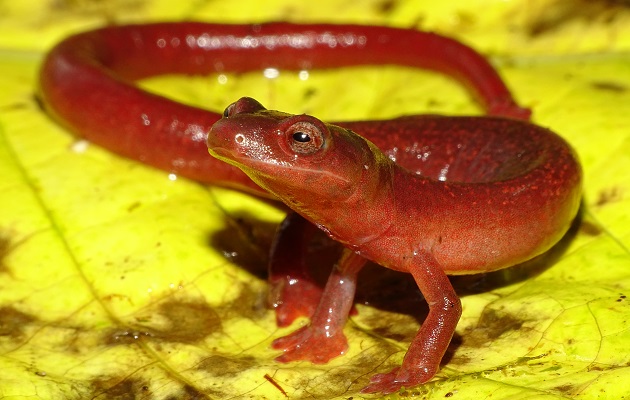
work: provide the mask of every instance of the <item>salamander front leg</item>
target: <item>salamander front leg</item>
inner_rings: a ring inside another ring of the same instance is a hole
[[[430,308],[429,314],[413,340],[404,358],[401,366],[388,373],[375,375],[368,386],[363,389],[363,393],[391,393],[397,391],[403,387],[412,387],[425,382],[432,378],[439,368],[440,362],[450,342],[462,312],[461,303],[443,269],[429,252],[419,252],[414,257],[407,269],[411,273],[425,298]]]

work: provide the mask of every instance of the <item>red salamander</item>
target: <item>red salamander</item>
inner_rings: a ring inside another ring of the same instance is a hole
[[[573,150],[557,134],[528,122],[529,110],[519,107],[491,65],[475,51],[452,39],[426,32],[372,26],[274,23],[258,25],[232,25],[193,23],[165,23],[104,28],[72,36],[54,47],[45,59],[40,73],[40,96],[46,111],[72,132],[114,152],[202,182],[235,187],[258,195],[276,198],[294,210],[282,224],[271,255],[270,280],[278,324],[285,327],[299,316],[311,317],[311,324],[273,342],[273,347],[284,351],[278,360],[284,362],[299,360],[323,363],[346,352],[348,344],[342,330],[352,306],[358,273],[368,259],[388,268],[412,274],[431,310],[410,346],[399,369],[375,376],[363,391],[389,393],[426,382],[435,375],[461,315],[461,304],[446,275],[492,271],[523,262],[549,249],[565,234],[578,210],[581,194],[581,170]],[[252,98],[243,98],[230,105],[223,114],[183,105],[137,88],[131,81],[165,73],[194,74],[253,71],[268,68],[303,70],[363,65],[398,64],[441,71],[464,83],[490,116],[476,117],[410,116],[390,120],[326,123],[308,115],[294,115],[268,110]],[[317,287],[303,268],[302,250],[316,226],[345,246],[323,291]]]

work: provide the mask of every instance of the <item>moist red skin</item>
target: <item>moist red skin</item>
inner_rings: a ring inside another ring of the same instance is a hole
[[[390,268],[411,273],[429,304],[431,310],[399,369],[375,376],[364,391],[388,393],[425,382],[434,376],[461,314],[461,304],[445,274],[484,272],[513,265],[545,252],[565,233],[579,206],[582,173],[571,148],[554,133],[521,120],[529,119],[529,111],[518,106],[493,68],[478,53],[456,41],[430,33],[389,28],[345,25],[297,25],[281,23],[258,25],[217,25],[198,23],[167,23],[104,28],[70,37],[51,50],[41,67],[40,96],[46,111],[75,134],[119,154],[198,181],[235,187],[258,195],[280,199],[300,214],[291,214],[280,229],[271,257],[270,280],[279,326],[289,325],[297,316],[311,316],[311,325],[273,343],[284,352],[279,361],[308,360],[319,364],[346,352],[347,343],[342,330],[352,303],[357,273],[368,259]],[[332,68],[366,64],[397,64],[438,70],[462,82],[490,115],[512,118],[415,116],[385,121],[344,122],[328,125],[311,117],[269,112],[252,99],[241,99],[228,110],[228,119],[210,111],[186,106],[138,89],[130,81],[164,73],[195,74],[254,71],[269,67],[284,69]],[[326,154],[326,166],[312,164],[314,157],[298,157],[294,168],[321,173],[310,177],[308,184],[278,168],[265,169],[286,155],[287,146],[276,147],[271,158],[251,164],[235,134],[270,145],[295,118],[317,123],[335,145]],[[312,281],[303,268],[303,249],[313,230],[304,217],[347,247],[323,292]],[[344,189],[328,181],[345,176],[356,185]],[[348,128],[374,143],[347,133]],[[206,141],[214,155],[222,160],[207,155]]]
[[[213,123],[220,119],[220,114],[183,105],[146,92],[130,85],[128,81],[166,73],[191,74],[256,71],[268,67],[296,70],[370,64],[399,64],[439,70],[463,82],[490,114],[528,118],[529,111],[518,107],[498,75],[485,59],[471,49],[451,39],[429,33],[380,27],[337,25],[295,25],[284,23],[257,25],[216,25],[200,23],[166,23],[159,24],[111,27],[84,33],[68,38],[50,51],[43,63],[40,76],[41,98],[47,111],[74,133],[117,153],[198,181],[235,187],[263,194],[243,173],[232,167],[207,156],[206,135]],[[371,139],[389,134],[366,125],[361,134]],[[276,45],[272,50],[265,46],[249,47],[255,38],[268,43],[276,39]],[[340,42],[353,40],[352,44],[329,45],[333,37]],[[202,48],[188,44],[202,42],[214,46]],[[245,43],[234,38],[249,38]]]

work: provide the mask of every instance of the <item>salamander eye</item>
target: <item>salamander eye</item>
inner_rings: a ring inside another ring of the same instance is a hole
[[[309,134],[305,132],[298,131],[293,133],[293,140],[296,142],[303,143],[307,143],[312,140]]]
[[[323,131],[319,127],[312,123],[304,121],[300,121],[290,126],[286,132],[290,147],[296,153],[305,155],[317,152],[325,143]]]

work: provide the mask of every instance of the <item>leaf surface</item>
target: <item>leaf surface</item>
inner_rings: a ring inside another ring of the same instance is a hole
[[[0,316],[0,398],[246,398],[291,399],[356,398],[370,376],[398,365],[421,321],[423,304],[409,279],[387,276],[386,285],[368,281],[362,289],[359,315],[352,318],[345,331],[351,343],[348,354],[322,366],[305,363],[278,364],[269,343],[306,321],[279,330],[266,303],[265,261],[272,233],[284,212],[271,204],[229,190],[205,187],[152,169],[78,141],[43,114],[35,100],[37,68],[46,50],[65,35],[109,23],[191,19],[232,22],[280,20],[370,23],[434,30],[464,40],[492,58],[522,104],[533,107],[536,122],[560,133],[575,147],[584,167],[583,217],[572,233],[542,261],[482,276],[456,278],[454,282],[463,297],[464,313],[445,363],[434,382],[400,393],[399,397],[500,399],[623,398],[630,390],[629,346],[630,242],[630,12],[620,3],[588,2],[527,1],[379,2],[239,2],[238,8],[229,2],[109,1],[3,3],[0,19]],[[254,96],[269,108],[311,113],[325,120],[383,118],[412,113],[478,114],[479,110],[460,87],[442,76],[403,68],[384,67],[311,72],[307,81],[288,71],[271,80],[254,73],[241,76],[163,77],[142,82],[144,88],[219,111],[242,95]]]

